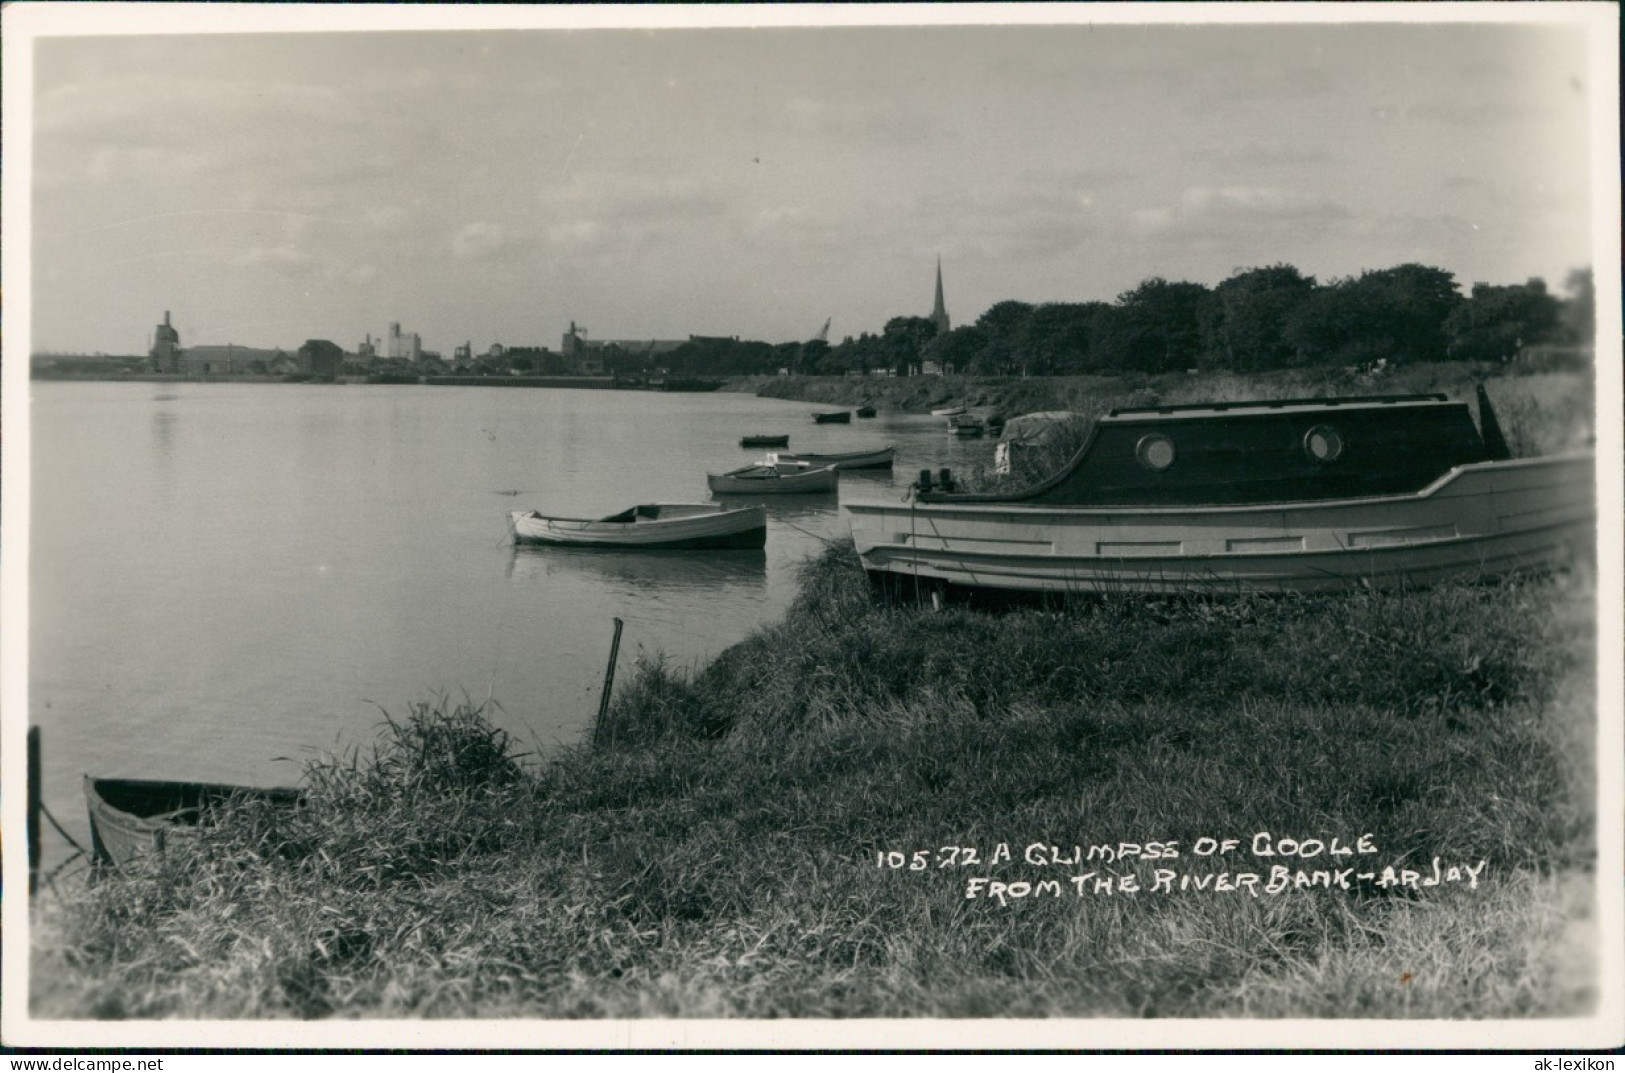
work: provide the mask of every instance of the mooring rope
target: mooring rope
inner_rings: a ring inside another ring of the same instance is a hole
[[[48,819],[54,829],[71,845],[81,854],[87,853],[71,835],[67,833],[51,813],[42,800],[39,805],[40,812]]]

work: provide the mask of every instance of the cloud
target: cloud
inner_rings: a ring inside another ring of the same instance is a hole
[[[691,219],[718,216],[727,210],[727,202],[718,194],[687,178],[652,178],[614,173],[581,173],[571,182],[545,188],[538,193],[538,200],[543,208],[553,212],[603,220],[647,222],[674,219]]]
[[[1348,209],[1329,198],[1270,187],[1236,186],[1223,188],[1205,187],[1187,188],[1175,204],[1139,210],[1132,214],[1131,221],[1138,230],[1148,233],[1176,232],[1204,236],[1275,228],[1300,230],[1306,226],[1325,226],[1351,217]]]
[[[829,139],[861,142],[871,146],[913,146],[939,142],[952,136],[950,131],[931,115],[866,98],[854,98],[837,102],[798,96],[787,99],[780,114],[781,128],[790,133]]]
[[[1325,164],[1334,161],[1333,153],[1325,146],[1308,146],[1300,144],[1285,144],[1271,145],[1259,143],[1241,144],[1242,145],[1201,147],[1186,150],[1183,155],[1185,159],[1217,168],[1242,171],[1264,168]]]
[[[674,241],[698,225],[711,225],[729,213],[729,203],[719,194],[687,178],[647,178],[611,173],[579,175],[570,183],[545,188],[536,195],[546,223],[543,231],[551,244],[571,251],[616,255]]]
[[[321,267],[318,259],[307,253],[290,245],[280,245],[269,247],[255,246],[231,259],[231,264],[237,267],[263,267],[286,277],[303,277],[313,274]]]
[[[484,261],[498,259],[515,248],[519,240],[500,225],[484,221],[466,224],[454,234],[452,241],[452,253],[455,258],[466,261]]]
[[[1453,127],[1478,128],[1540,118],[1540,110],[1517,102],[1486,100],[1482,99],[1464,102],[1437,101],[1414,104],[1406,107],[1403,112],[1405,118],[1415,121]]]

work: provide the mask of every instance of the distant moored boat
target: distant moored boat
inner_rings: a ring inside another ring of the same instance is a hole
[[[851,411],[842,411],[840,412],[821,412],[812,414],[815,422],[820,424],[833,423],[851,423]]]
[[[534,511],[519,511],[509,514],[515,543],[609,549],[679,550],[763,548],[766,540],[766,513],[762,507],[727,509],[716,503],[660,503],[639,505],[613,515],[597,519],[546,516]]]
[[[896,448],[889,445],[879,449],[836,453],[776,452],[771,459],[778,462],[803,464],[814,467],[833,466],[838,469],[878,468],[892,466]]]
[[[772,494],[807,494],[836,492],[838,485],[838,471],[834,466],[814,467],[797,463],[766,463],[741,468],[722,474],[707,474],[708,486],[713,493],[749,495]]]

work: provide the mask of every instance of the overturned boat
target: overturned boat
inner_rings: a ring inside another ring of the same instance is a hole
[[[637,505],[619,513],[595,519],[548,516],[535,511],[513,511],[509,517],[515,543],[609,549],[672,550],[759,549],[766,545],[766,512],[761,506],[729,509],[718,503],[658,503]]]
[[[1594,454],[1587,450],[1535,458],[1511,458],[1486,396],[1480,388],[1481,432],[1466,404],[1430,394],[1122,408],[1096,420],[1076,453],[1054,476],[1011,492],[963,492],[923,475],[910,501],[846,503],[856,548],[872,580],[885,587],[913,584],[1056,593],[1211,593],[1335,591],[1365,586],[1383,588],[1502,576],[1557,567],[1595,537]]]

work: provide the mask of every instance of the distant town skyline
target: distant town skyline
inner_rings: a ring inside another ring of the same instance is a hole
[[[139,353],[168,309],[185,345],[295,346],[314,337],[349,348],[397,321],[443,353],[462,343],[553,346],[572,321],[607,339],[732,336],[776,342],[811,339],[828,318],[831,340],[880,330],[889,317],[932,315],[938,256],[952,324],[971,324],[995,301],[1109,301],[1150,276],[1214,285],[1240,269],[1285,262],[1323,281],[1414,261],[1452,271],[1461,287],[1542,278],[1559,294],[1570,271],[1592,265],[1590,39],[1577,21],[1352,22],[1225,23],[1222,5],[1197,24],[959,25],[220,34],[42,37],[34,48],[31,348],[37,351]],[[375,11],[361,26],[403,26]]]

